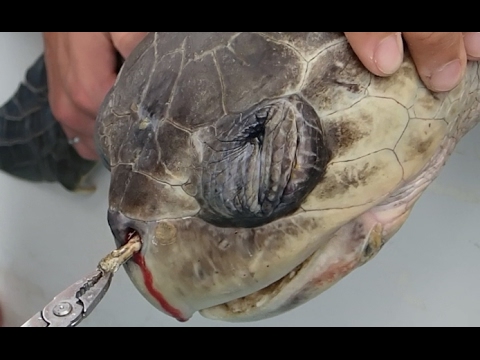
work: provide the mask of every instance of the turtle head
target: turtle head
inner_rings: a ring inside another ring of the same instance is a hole
[[[412,63],[405,63],[391,80],[373,78],[354,56],[343,38],[337,34],[309,33],[168,33],[150,33],[126,61],[113,88],[105,99],[97,119],[97,145],[111,173],[108,220],[118,245],[122,245],[131,229],[138,232],[142,240],[142,251],[124,266],[138,289],[154,306],[180,320],[186,320],[198,310],[205,316],[227,320],[257,320],[282,313],[310,299],[330,286],[363,262],[405,219],[417,193],[410,187],[401,188],[421,170],[440,146],[447,125],[441,121],[428,123],[421,119],[409,120],[410,113],[425,114],[440,107],[438,99],[424,94]],[[423,96],[428,96],[413,112],[406,108]],[[393,200],[390,209],[381,203],[391,195]],[[423,147],[410,140],[423,135]]]
[[[324,176],[330,156],[321,123],[314,110],[297,96],[290,95],[285,97],[258,101],[244,111],[223,116],[208,125],[194,129],[186,129],[167,118],[158,118],[153,114],[148,114],[142,105],[136,106],[122,119],[112,112],[99,119],[99,138],[100,150],[111,172],[108,221],[118,246],[123,245],[130,231],[138,231],[143,243],[141,254],[126,265],[127,271],[138,288],[154,305],[178,319],[187,319],[196,311],[225,303],[261,289],[286,274],[312,252],[308,245],[298,253],[291,251],[299,235],[308,244],[308,234],[298,228],[296,221],[284,222],[284,218],[302,211],[300,207],[307,196]],[[124,128],[124,141],[110,141],[113,127]],[[286,258],[284,251],[291,253]]]
[[[124,266],[138,289],[154,306],[180,320],[189,319],[197,310],[206,316],[227,319],[260,319],[283,312],[310,298],[311,282],[313,265],[308,262],[316,253],[329,254],[325,249],[337,230],[370,207],[363,200],[372,187],[379,189],[378,181],[359,181],[380,171],[380,165],[363,161],[335,164],[339,143],[333,136],[346,133],[333,127],[324,119],[317,100],[306,100],[298,90],[306,80],[307,63],[292,47],[280,45],[258,34],[196,33],[149,34],[126,61],[113,88],[104,100],[97,119],[97,145],[111,172],[108,220],[118,245],[122,245],[131,229],[137,231],[142,239],[142,251]],[[365,243],[364,229],[355,227],[354,234],[358,239],[349,251],[356,256]],[[331,82],[332,72],[321,68],[317,76]],[[392,159],[378,157],[385,165]],[[334,82],[333,87],[343,89],[343,85]],[[325,102],[328,96],[318,97]]]

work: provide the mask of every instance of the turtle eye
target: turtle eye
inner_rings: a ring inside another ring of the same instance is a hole
[[[255,114],[256,119],[260,122],[262,121],[264,122],[268,119],[269,113],[269,108],[265,108],[258,110]]]
[[[197,191],[195,196],[201,207],[199,217],[217,226],[230,227],[254,227],[262,225],[297,210],[306,196],[323,177],[330,157],[320,119],[314,110],[300,98],[294,96],[256,105],[252,109],[239,114],[232,114],[221,119],[211,128],[206,128],[198,132],[198,140],[204,144],[200,167],[203,171],[197,180]]]
[[[269,108],[263,108],[255,113],[253,118],[249,125],[245,127],[243,133],[243,137],[251,143],[256,140],[257,140],[260,146],[262,146],[264,140],[266,127],[266,123],[269,117]]]

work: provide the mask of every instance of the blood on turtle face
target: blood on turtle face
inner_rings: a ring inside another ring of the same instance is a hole
[[[186,320],[199,310],[206,317],[232,321],[257,320],[280,314],[309,300],[370,259],[401,226],[421,193],[435,177],[456,143],[476,122],[480,112],[478,100],[478,65],[470,64],[464,81],[450,93],[432,94],[422,85],[411,61],[407,58],[398,72],[390,78],[378,78],[369,73],[356,58],[342,35],[334,33],[150,33],[126,61],[115,85],[104,101],[97,120],[97,145],[111,173],[108,220],[118,245],[122,245],[131,230],[139,232],[143,243],[141,253],[126,265],[127,272],[139,291],[156,307],[179,320]]]

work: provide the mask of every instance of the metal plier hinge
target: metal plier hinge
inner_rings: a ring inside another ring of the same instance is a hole
[[[87,316],[88,316],[105,295],[110,285],[113,273],[105,273],[101,270],[97,269],[91,274],[76,282],[59,294],[39,312],[21,327],[73,327],[77,325]]]

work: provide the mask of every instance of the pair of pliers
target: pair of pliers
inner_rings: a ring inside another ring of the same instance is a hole
[[[132,230],[127,236],[127,241],[124,245],[108,254],[99,262],[96,270],[82,279],[76,282],[59,294],[48,304],[32,318],[22,325],[22,327],[73,327],[79,324],[85,317],[89,315],[96,306],[102,299],[109,288],[113,276],[120,266],[127,262],[134,254],[140,251],[141,247],[141,239],[138,233]]]
[[[78,325],[85,317],[89,315],[92,311],[102,299],[109,288],[113,276],[113,272],[106,272],[98,269],[70,286],[59,294],[48,304],[32,318],[22,325],[22,327],[73,327]]]

